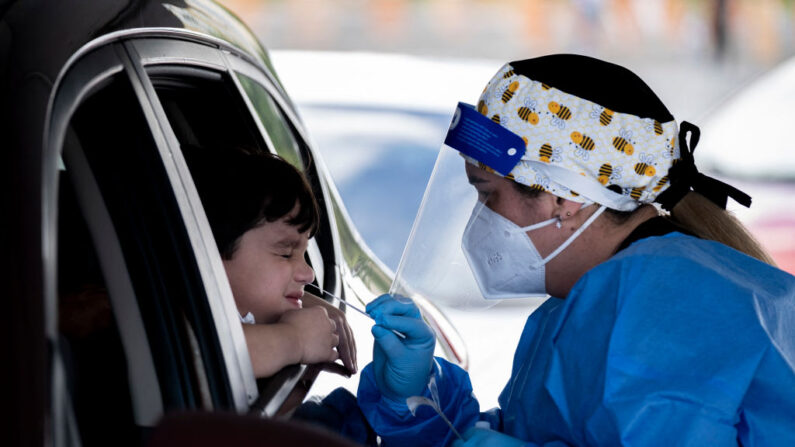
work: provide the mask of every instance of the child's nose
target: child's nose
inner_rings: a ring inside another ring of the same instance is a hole
[[[305,284],[311,283],[314,279],[314,272],[312,268],[305,260],[301,260],[299,265],[297,267],[294,277],[297,282]]]

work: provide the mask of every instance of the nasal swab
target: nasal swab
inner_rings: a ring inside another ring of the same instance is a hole
[[[375,321],[373,317],[363,310],[351,304],[347,301],[311,283],[307,284],[308,285],[322,293],[326,294],[332,297],[345,304],[354,310],[367,317]],[[389,329],[400,338],[405,339],[406,335],[394,329]]]

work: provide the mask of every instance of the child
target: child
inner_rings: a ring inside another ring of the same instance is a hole
[[[355,344],[342,312],[318,298],[304,295],[303,287],[314,280],[314,271],[304,260],[309,240],[317,230],[319,223],[318,205],[304,176],[291,165],[274,154],[246,154],[237,149],[217,150],[187,147],[185,155],[216,241],[242,322],[255,377],[268,377],[288,364],[332,362],[340,357],[349,373],[356,373]]]

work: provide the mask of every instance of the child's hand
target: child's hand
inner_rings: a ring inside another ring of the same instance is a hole
[[[347,373],[339,372],[344,375],[348,375],[355,374],[358,370],[356,354],[356,342],[352,331],[346,320],[345,313],[336,307],[324,300],[309,293],[305,293],[302,299],[304,308],[316,306],[320,306],[326,309],[330,318],[336,323],[337,333],[339,336],[339,344],[337,347],[338,354],[344,365]]]
[[[330,318],[326,309],[320,306],[287,311],[280,318],[279,323],[285,324],[294,329],[295,340],[297,340],[296,350],[300,352],[300,363],[308,364],[326,362],[332,362],[338,359],[339,355],[334,348],[339,344],[339,337],[336,332],[337,328],[336,323]]]

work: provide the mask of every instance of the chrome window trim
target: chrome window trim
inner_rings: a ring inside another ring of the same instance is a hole
[[[278,86],[279,84],[266,66],[258,59],[249,55],[249,53],[223,39],[187,29],[168,27],[138,27],[112,32],[99,37],[85,44],[72,55],[64,65],[55,83],[56,88],[62,77],[75,62],[91,51],[116,41],[138,38],[161,37],[171,39],[178,39],[197,43],[205,46],[210,45],[242,59],[257,67],[269,80],[273,84]]]
[[[159,38],[137,38],[128,39],[128,43],[134,46],[140,61],[143,66],[163,64],[172,64],[197,66],[222,72],[226,71],[226,66],[221,55],[216,48],[190,41]]]
[[[143,66],[134,41],[127,41],[122,43],[129,57],[123,61],[126,69],[134,74],[133,86],[139,98],[147,120],[153,129],[162,160],[182,215],[202,279],[218,337],[236,410],[242,413],[247,411],[249,407],[258,397],[258,392],[244,334],[228,280],[208,221],[179,144],[153,86]]]
[[[98,248],[97,253],[102,268],[126,357],[133,411],[136,423],[142,426],[154,426],[163,414],[163,404],[151,350],[118,238],[96,182],[82,151],[71,145],[63,155],[73,172],[77,173],[72,179],[93,240]],[[122,71],[122,63],[114,48],[109,46],[84,55],[84,59],[68,73],[62,73],[50,99],[45,125],[45,151],[58,154],[64,146],[71,117],[85,97],[113,75]]]

